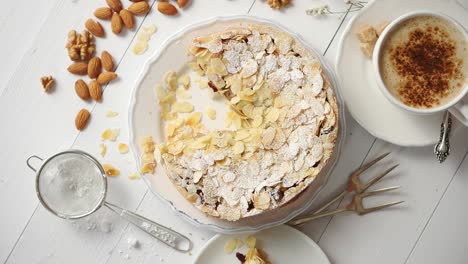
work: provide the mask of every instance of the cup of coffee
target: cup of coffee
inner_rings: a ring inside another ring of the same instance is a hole
[[[379,37],[373,52],[373,62],[379,88],[386,98],[395,105],[410,112],[420,114],[429,114],[448,110],[467,127],[468,125],[468,69],[468,33],[461,25],[447,15],[426,11],[417,11],[401,16],[388,25]]]

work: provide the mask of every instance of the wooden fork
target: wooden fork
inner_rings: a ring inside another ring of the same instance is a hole
[[[400,188],[399,186],[384,188],[373,191],[366,192],[366,190],[384,177],[398,166],[398,164],[395,165],[386,170],[366,183],[362,183],[359,177],[362,173],[379,161],[386,157],[390,153],[388,152],[367,163],[352,173],[349,177],[347,185],[344,191],[336,196],[323,206],[315,211],[310,215],[301,217],[291,221],[287,224],[292,225],[300,225],[306,222],[320,218],[333,215],[347,211],[353,211],[361,215],[399,204],[404,201],[393,202],[374,207],[366,208],[363,204],[363,199],[366,197],[393,190]],[[352,200],[348,205],[343,208],[339,208],[328,212],[323,212],[331,205],[343,197],[348,193],[354,193]]]

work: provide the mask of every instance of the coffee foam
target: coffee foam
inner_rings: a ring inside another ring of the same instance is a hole
[[[447,91],[446,96],[436,97],[440,101],[428,108],[442,106],[451,102],[463,89],[467,84],[468,62],[467,63],[468,55],[467,41],[463,33],[458,30],[451,22],[439,17],[427,16],[420,16],[411,18],[394,28],[388,33],[381,49],[379,68],[384,84],[393,96],[404,103],[412,107],[421,108],[427,108],[408,104],[403,100],[399,91],[406,81],[405,78],[398,73],[391,56],[391,50],[399,46],[407,44],[410,40],[410,33],[418,29],[426,30],[428,27],[437,28],[448,35],[449,40],[444,38],[443,41],[450,41],[455,47],[455,58],[460,61],[458,69],[462,76],[451,78]]]

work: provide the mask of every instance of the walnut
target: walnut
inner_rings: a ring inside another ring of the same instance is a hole
[[[68,50],[68,54],[71,60],[76,61],[82,60],[86,61],[93,57],[95,50],[95,46],[94,37],[88,30],[84,30],[82,34],[77,34],[75,30],[71,30],[68,34],[68,41],[66,47]]]
[[[271,8],[278,9],[279,9],[286,6],[292,2],[292,0],[268,0],[268,4],[269,4]]]
[[[40,78],[41,82],[41,83],[45,91],[45,92],[49,92],[52,87],[54,83],[54,80],[52,76],[44,76]]]

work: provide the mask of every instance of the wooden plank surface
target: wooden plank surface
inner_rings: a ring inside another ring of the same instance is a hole
[[[158,25],[158,32],[152,37],[146,54],[136,56],[130,52],[137,29],[118,36],[112,35],[108,21],[103,23],[108,36],[97,41],[98,50],[108,49],[118,63],[119,79],[106,87],[101,104],[84,103],[77,99],[72,88],[75,78],[65,70],[69,62],[64,46],[68,30],[72,28],[81,29],[86,18],[91,16],[94,9],[104,5],[104,1],[65,0],[22,2],[4,2],[8,14],[0,19],[0,33],[17,42],[1,42],[0,55],[8,62],[0,67],[0,120],[5,124],[0,131],[2,168],[0,176],[0,209],[5,212],[0,221],[0,261],[8,263],[190,263],[203,244],[215,233],[194,228],[176,216],[148,190],[143,181],[127,179],[127,175],[135,171],[135,164],[130,154],[122,155],[117,153],[116,144],[108,144],[108,154],[99,161],[111,163],[121,170],[121,176],[109,180],[109,201],[138,212],[188,235],[194,242],[193,254],[180,254],[157,242],[103,208],[91,217],[72,222],[56,218],[39,205],[34,190],[34,174],[24,164],[25,159],[32,154],[46,156],[71,147],[85,150],[98,157],[101,132],[107,128],[120,128],[121,132],[118,142],[128,143],[127,114],[129,94],[143,64],[165,39],[184,26],[216,15],[247,14],[274,20],[298,33],[320,52],[325,50],[340,22],[340,16],[317,18],[305,15],[305,9],[322,4],[318,1],[295,0],[293,6],[283,11],[272,11],[264,1],[256,0],[221,1],[197,0],[177,17],[166,17],[153,10],[145,17],[138,17],[138,25]],[[391,157],[382,164],[400,163],[400,167],[378,186],[401,185],[401,191],[371,199],[372,204],[398,199],[407,201],[402,207],[380,212],[363,217],[347,214],[306,224],[300,229],[318,242],[334,263],[442,263],[466,263],[467,229],[462,225],[467,218],[464,208],[466,180],[468,165],[466,157],[468,146],[468,129],[462,130],[452,140],[453,150],[449,160],[442,165],[435,163],[431,148],[403,148],[374,139],[346,113],[347,133],[339,162],[314,207],[342,188],[350,171],[380,153],[392,151]],[[77,133],[73,125],[74,116],[81,107],[92,111],[91,123],[84,133]],[[37,78],[45,74],[53,74],[58,80],[57,90],[49,95],[44,94]],[[341,29],[324,58],[333,65]],[[327,1],[331,8],[341,9],[345,7],[342,0]],[[104,116],[107,110],[119,112],[119,117],[110,119]],[[136,239],[141,243],[138,248],[129,247],[128,239]],[[367,178],[378,171],[371,170]],[[24,32],[17,28],[28,28]]]
[[[5,89],[8,82],[15,71],[23,60],[27,60],[28,55],[34,52],[35,44],[35,39],[39,38],[38,34],[42,26],[48,17],[54,14],[50,13],[58,2],[58,0],[37,1],[21,0],[16,1],[2,1],[2,16],[0,16],[0,36],[2,36],[2,40],[0,52],[0,58],[2,58],[2,62],[0,66],[0,96]]]

